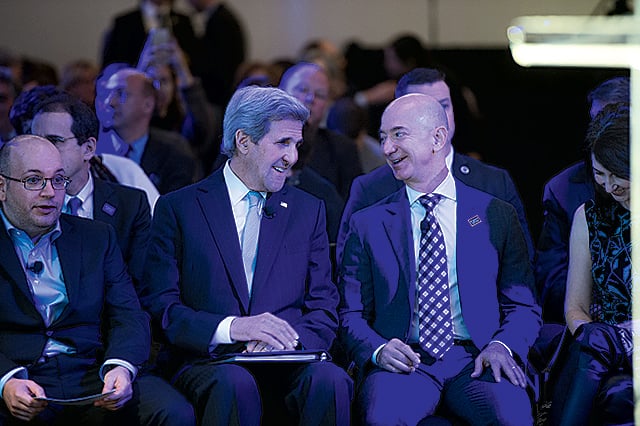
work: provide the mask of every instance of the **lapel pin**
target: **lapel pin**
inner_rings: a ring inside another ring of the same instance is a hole
[[[478,215],[475,215],[468,219],[468,223],[473,227],[481,223],[482,221]]]
[[[288,204],[286,202],[282,201],[280,202],[280,206],[284,208],[288,208]]]
[[[116,208],[112,205],[108,203],[105,203],[102,208],[102,211],[109,215],[109,216],[113,216],[115,214]]]

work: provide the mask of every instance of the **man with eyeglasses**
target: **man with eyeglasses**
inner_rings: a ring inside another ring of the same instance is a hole
[[[159,378],[144,373],[141,368],[149,356],[150,337],[148,317],[141,307],[117,245],[114,229],[106,224],[61,214],[65,191],[72,181],[66,176],[60,153],[48,140],[34,135],[20,135],[0,148],[0,242],[0,330],[0,424],[10,424],[33,420],[39,424],[138,424],[195,425],[193,410],[184,397]],[[45,398],[77,398],[95,394],[103,396],[84,405],[66,406]]]
[[[304,159],[308,165],[329,181],[333,183],[344,200],[348,197],[350,186],[354,178],[362,173],[356,144],[352,139],[326,128],[323,124],[330,102],[330,83],[325,69],[315,63],[305,62],[299,62],[288,69],[283,75],[279,87],[303,103],[310,110],[310,115],[304,127],[304,140],[308,147],[308,158]]]
[[[58,94],[41,103],[31,123],[31,133],[41,136],[48,140],[57,148],[61,155],[65,171],[71,180],[66,189],[62,212],[111,224],[116,230],[117,240],[130,273],[136,286],[141,276],[149,235],[151,216],[147,195],[141,190],[102,180],[94,177],[90,172],[91,160],[95,155],[98,130],[98,121],[91,108],[78,99],[67,94]]]

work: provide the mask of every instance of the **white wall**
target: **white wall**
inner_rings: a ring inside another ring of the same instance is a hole
[[[512,18],[522,15],[545,14],[590,14],[601,1],[595,0],[226,0],[243,20],[248,33],[250,59],[270,60],[277,57],[294,55],[307,40],[318,37],[327,38],[340,46],[350,40],[357,40],[367,46],[381,46],[401,32],[413,32],[431,45],[445,47],[488,47],[506,46],[505,30]],[[108,26],[113,15],[136,5],[138,0],[0,0],[0,14],[3,18],[0,27],[0,47],[8,47],[17,53],[47,60],[58,66],[74,59],[83,58],[97,60],[103,32]],[[177,7],[184,11],[190,11],[185,0],[176,0]]]

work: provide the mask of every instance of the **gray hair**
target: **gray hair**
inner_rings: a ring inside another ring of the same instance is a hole
[[[279,88],[248,86],[236,91],[229,102],[224,115],[223,126],[223,137],[221,152],[231,158],[236,151],[235,142],[236,131],[241,130],[250,137],[252,142],[256,143],[269,132],[271,122],[283,120],[292,120],[304,122],[308,119],[309,111],[302,103]]]

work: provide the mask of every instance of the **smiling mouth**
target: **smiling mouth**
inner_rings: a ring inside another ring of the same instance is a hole
[[[273,169],[277,171],[279,173],[285,173],[288,169],[288,167],[280,166],[273,166]]]

